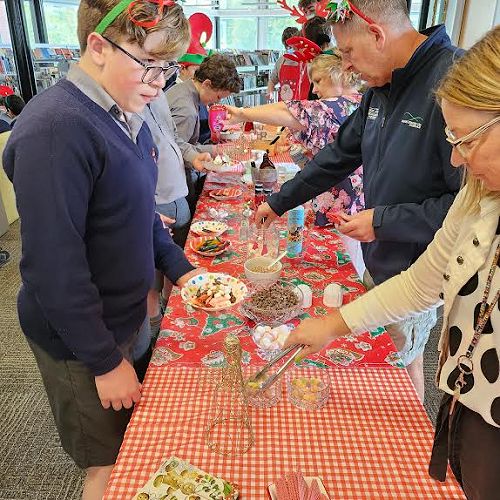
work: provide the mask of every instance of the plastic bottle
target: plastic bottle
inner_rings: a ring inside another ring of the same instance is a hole
[[[292,258],[300,256],[303,250],[303,243],[305,219],[305,211],[304,206],[300,205],[288,212],[287,227],[287,256]]]
[[[213,104],[209,109],[209,118],[208,116],[209,127],[211,131],[211,140],[214,144],[220,142],[220,134],[222,130],[223,126],[222,122],[226,119],[227,115],[227,111],[224,105],[218,104]]]
[[[242,212],[242,217],[240,225],[239,240],[242,242],[248,241],[250,237],[250,223],[252,212],[250,208],[249,203],[246,203]]]

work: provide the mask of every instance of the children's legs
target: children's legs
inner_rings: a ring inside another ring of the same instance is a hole
[[[82,500],[102,500],[105,491],[114,465],[108,466],[92,467],[86,468],[86,475],[83,487]]]

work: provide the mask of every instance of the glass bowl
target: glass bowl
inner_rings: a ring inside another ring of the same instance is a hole
[[[303,296],[302,292],[297,286],[292,283],[281,280],[267,287],[255,286],[251,287],[249,296],[241,303],[241,312],[250,319],[258,323],[265,323],[269,324],[284,323],[303,313],[302,305],[303,303]]]
[[[253,407],[260,408],[269,408],[277,405],[281,399],[282,395],[282,387],[281,380],[278,380],[267,389],[262,391],[249,391],[247,394],[247,400],[249,405]]]
[[[306,366],[299,366],[289,370],[286,374],[286,385],[288,400],[294,405],[300,408],[310,410],[317,410],[325,406],[328,401],[330,393],[330,381],[329,370],[305,365]]]

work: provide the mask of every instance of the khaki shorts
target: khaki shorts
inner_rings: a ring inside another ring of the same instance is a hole
[[[82,362],[75,360],[55,360],[46,351],[29,339],[27,339],[36,359],[42,377],[63,449],[67,452],[78,466],[83,469],[94,466],[109,466],[115,463],[132,410],[123,409],[119,411],[103,408],[97,393],[94,377]],[[133,347],[138,335],[134,334],[132,339],[121,347],[124,357],[131,361]]]
[[[419,355],[423,354],[431,330],[435,325],[437,321],[437,313],[436,308],[414,316],[409,317],[400,322],[384,326],[395,344],[404,367],[410,365]],[[367,290],[372,290],[375,286],[372,278],[366,269],[362,279]]]

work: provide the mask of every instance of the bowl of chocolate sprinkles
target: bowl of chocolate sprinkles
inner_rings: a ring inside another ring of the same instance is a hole
[[[276,321],[285,322],[294,318],[302,313],[303,296],[301,290],[292,283],[281,280],[267,287],[255,287],[248,298],[242,302],[241,309],[244,314],[255,322],[267,322]]]

